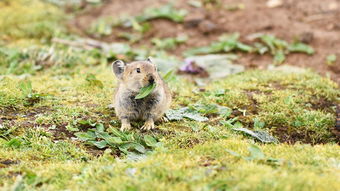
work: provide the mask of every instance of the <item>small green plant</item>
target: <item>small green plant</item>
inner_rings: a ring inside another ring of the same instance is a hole
[[[177,36],[179,37],[171,38],[166,38],[162,39],[156,38],[152,39],[152,42],[157,48],[162,49],[174,49],[177,45],[185,43],[187,39],[187,36]]]
[[[46,95],[38,93],[35,93],[32,87],[31,81],[25,80],[27,81],[22,81],[19,83],[19,87],[22,92],[23,98],[25,100],[24,102],[24,106],[32,106],[36,103],[43,99]]]
[[[93,22],[88,30],[88,33],[92,34],[96,36],[103,36],[110,35],[112,32],[112,28],[118,24],[112,19],[114,18],[111,17],[103,17],[105,18],[100,18]]]
[[[157,141],[157,139],[150,135],[139,135],[132,132],[122,132],[113,127],[109,127],[106,132],[103,124],[97,123],[94,129],[90,129],[86,132],[79,132],[74,134],[81,140],[85,142],[90,145],[92,145],[100,149],[109,148],[115,149],[127,154],[131,153],[144,154],[150,151],[154,148],[161,146],[161,143]]]
[[[149,8],[145,10],[143,15],[136,17],[138,21],[145,21],[159,18],[168,19],[175,22],[182,22],[187,13],[187,11],[183,9],[177,9],[171,5],[170,4],[157,8]]]
[[[336,62],[337,58],[338,57],[334,54],[330,54],[332,55],[328,55],[326,59],[326,64],[331,66],[332,65]]]
[[[104,88],[104,86],[102,82],[103,81],[98,80],[94,74],[87,74],[85,79],[86,79],[87,82],[89,86],[96,87],[98,87],[102,89]]]
[[[315,53],[313,52],[315,52],[313,48],[303,43],[299,42],[294,42],[290,44],[283,40],[275,37],[276,36],[270,35],[261,35],[259,38],[264,45],[269,48],[268,49],[270,53],[274,58],[273,62],[275,63],[273,64],[280,64],[284,62],[286,58],[286,55],[292,52],[303,53],[309,54],[310,55]],[[262,45],[259,43],[257,43],[258,51],[261,55],[262,54],[268,50],[264,49]]]
[[[283,160],[281,159],[277,159],[269,157],[266,157],[265,155],[262,151],[257,145],[252,144],[248,147],[249,155],[247,156],[243,156],[236,152],[231,150],[227,149],[226,150],[229,154],[247,161],[251,161],[262,162],[262,163],[271,165],[275,166],[279,166],[283,164]]]
[[[252,52],[253,48],[250,46],[243,43],[239,42],[239,37],[241,36],[237,33],[233,33],[235,34],[227,35],[222,35],[219,39],[219,40],[210,44],[210,46],[202,47],[191,49],[185,52],[185,55],[208,54],[215,53],[229,52],[239,50],[245,52]]]

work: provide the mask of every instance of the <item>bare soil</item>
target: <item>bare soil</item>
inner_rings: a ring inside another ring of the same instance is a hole
[[[171,51],[171,53],[181,56],[184,50],[194,47],[207,45],[224,33],[240,32],[242,42],[249,42],[248,36],[255,33],[264,33],[273,34],[280,38],[291,42],[295,39],[299,39],[309,44],[317,51],[312,57],[304,54],[290,54],[286,60],[286,64],[307,68],[311,68],[323,75],[328,75],[335,81],[340,84],[340,0],[326,0],[322,1],[318,0],[285,0],[281,6],[273,8],[269,8],[266,4],[267,0],[220,0],[220,4],[214,4],[208,5],[204,8],[196,8],[189,5],[186,0],[179,0],[173,5],[179,8],[184,8],[189,12],[184,23],[176,23],[163,19],[159,19],[151,21],[152,27],[144,36],[142,41],[136,43],[136,47],[142,44],[150,45],[150,39],[154,38],[173,37],[181,34],[185,34],[189,36],[188,41],[184,44]],[[71,28],[76,31],[85,36],[95,38],[85,32],[95,20],[101,17],[125,15],[138,15],[142,14],[144,9],[150,7],[156,7],[170,2],[166,0],[153,1],[151,0],[106,0],[102,6],[96,7],[86,7],[84,11],[76,16],[70,23]],[[252,54],[240,54],[239,63],[250,68],[265,68],[272,63],[272,59],[268,56],[263,56]],[[119,29],[114,29],[114,34],[98,39],[109,42],[120,42],[125,41],[117,36]],[[331,54],[336,54],[338,58],[336,63],[331,66],[326,65],[326,57]],[[228,10],[226,7],[234,6],[240,3],[244,5],[244,9],[233,11]],[[199,21],[193,24],[193,20]]]

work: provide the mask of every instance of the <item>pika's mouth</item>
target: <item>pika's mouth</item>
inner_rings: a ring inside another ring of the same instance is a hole
[[[151,75],[148,79],[148,81],[149,85],[153,84],[155,81],[154,77],[152,76]]]

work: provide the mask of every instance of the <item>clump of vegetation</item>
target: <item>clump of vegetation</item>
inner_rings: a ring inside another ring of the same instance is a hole
[[[183,21],[185,16],[187,13],[187,11],[183,9],[177,9],[171,5],[165,5],[158,8],[149,8],[145,10],[143,15],[137,17],[137,20],[140,21],[145,21],[159,18],[168,19],[175,22],[181,22]]]
[[[237,33],[233,33],[235,34],[227,35],[222,35],[217,42],[213,42],[210,46],[196,48],[189,50],[185,52],[185,55],[206,54],[215,53],[229,52],[238,50],[246,52],[250,52],[254,49],[250,46],[239,42],[239,37],[241,36]]]
[[[258,38],[260,39],[262,43],[264,43],[269,50],[270,54],[274,57],[274,61],[273,59],[274,64],[279,64],[283,63],[285,59],[285,55],[296,52],[310,54],[308,55],[314,54],[314,49],[311,47],[303,43],[299,42],[294,42],[290,44],[283,40],[279,39],[272,35],[262,35]],[[267,52],[266,48],[260,43],[257,43],[256,45],[258,49],[257,49],[260,54]]]
[[[132,133],[128,133],[122,132],[114,128],[110,127],[106,132],[103,124],[99,123],[93,125],[96,127],[85,132],[79,132],[74,134],[81,140],[84,141],[88,144],[95,146],[100,149],[103,149],[108,147],[114,150],[118,150],[126,154],[133,153],[144,154],[149,151],[153,148],[161,146],[161,145],[153,136],[149,135],[144,135],[144,136]]]
[[[243,43],[239,42],[239,33],[235,33],[230,35],[222,35],[217,42],[212,42],[209,46],[196,48],[185,51],[185,55],[207,54],[216,53],[224,53],[236,51],[242,51],[247,53],[251,53],[256,52],[260,54],[264,54],[268,52],[274,57],[273,60],[274,64],[280,64],[284,62],[285,56],[291,53],[305,53],[310,55],[314,53],[314,49],[306,44],[299,42],[294,42],[290,44],[283,40],[279,39],[272,35],[259,35],[258,38],[262,42],[255,42],[254,45],[247,45]]]
[[[157,48],[162,49],[173,49],[178,45],[186,42],[187,38],[187,36],[186,36],[182,35],[184,36],[180,36],[173,38],[162,38],[164,39],[156,38],[152,39],[152,42]]]
[[[332,55],[328,55],[326,59],[326,64],[331,66],[332,65],[337,61],[337,56],[334,54],[330,54]]]
[[[139,33],[144,33],[150,30],[151,26],[148,21],[155,19],[166,19],[170,20],[174,22],[183,22],[184,18],[187,13],[187,11],[183,9],[177,9],[173,7],[174,6],[170,5],[165,5],[158,8],[151,8],[145,9],[144,13],[140,15],[133,17],[128,17],[124,16],[116,18],[110,17],[105,17],[97,19],[90,27],[88,30],[89,33],[98,36],[104,36],[112,34],[113,30],[111,29],[114,27],[120,27],[131,28],[135,31]],[[125,32],[120,35],[125,38],[136,38],[132,34],[128,35]]]
[[[38,0],[15,0],[11,1],[0,1],[0,8],[1,9],[0,16],[0,28],[1,34],[0,39],[11,42],[20,39],[51,39],[55,35],[64,31],[64,27],[60,23],[64,18],[63,13],[52,5],[46,4]]]
[[[92,65],[97,63],[96,59],[101,57],[104,55],[99,54],[99,56],[95,50],[91,51],[85,51],[77,50],[73,48],[58,48],[53,46],[51,47],[33,47],[21,49],[21,50],[13,48],[5,48],[7,47],[0,48],[0,63],[1,61],[0,69],[1,67],[0,74],[11,74],[20,75],[25,73],[28,74],[33,74],[40,70],[54,66],[61,67],[70,68],[81,64]]]

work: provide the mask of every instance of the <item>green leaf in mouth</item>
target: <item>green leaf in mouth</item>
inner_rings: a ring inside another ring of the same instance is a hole
[[[153,83],[140,89],[139,93],[137,93],[139,94],[135,96],[135,99],[140,99],[144,98],[150,94],[155,88],[156,87],[156,83]]]

